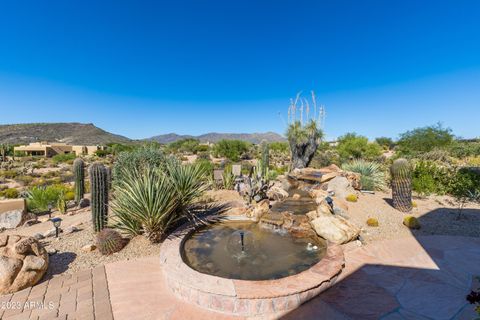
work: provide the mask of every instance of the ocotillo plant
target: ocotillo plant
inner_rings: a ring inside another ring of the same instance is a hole
[[[390,169],[391,173],[392,187],[392,193],[393,207],[400,211],[404,212],[408,212],[412,210],[412,195],[411,178],[412,172],[411,167],[407,159],[396,159],[393,163]]]
[[[108,203],[108,180],[107,171],[104,165],[100,163],[95,163],[91,165],[89,172],[90,176],[91,204],[92,220],[95,232],[98,232],[106,227],[107,223]]]
[[[262,151],[261,158],[261,174],[263,178],[267,180],[268,176],[269,160],[269,147],[268,143],[264,141],[261,145],[261,153]]]
[[[74,179],[75,196],[75,200],[78,204],[82,198],[84,198],[84,163],[82,159],[78,158],[74,161],[73,165]]]

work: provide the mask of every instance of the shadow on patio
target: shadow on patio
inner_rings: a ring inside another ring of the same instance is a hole
[[[465,237],[469,232],[462,233],[462,225],[470,230],[473,224],[480,229],[480,210],[466,209],[460,218],[450,208],[441,208],[423,215],[419,220],[424,229],[412,231],[412,237],[378,242],[344,252],[348,263],[334,286],[295,310],[286,315],[281,319],[386,319],[390,320],[403,319],[475,319],[474,307],[466,301],[466,295],[473,289],[477,289],[480,285],[475,276],[480,276],[480,238]],[[447,230],[435,230],[434,223],[435,219],[451,219],[458,224]]]

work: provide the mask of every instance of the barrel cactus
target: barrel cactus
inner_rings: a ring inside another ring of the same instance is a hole
[[[85,176],[84,175],[84,163],[82,159],[78,158],[74,161],[73,165],[74,179],[75,201],[79,204],[80,200],[84,198],[84,188],[85,184],[84,183]]]
[[[91,205],[92,219],[95,232],[98,232],[105,228],[107,223],[108,203],[108,174],[106,169],[104,165],[100,163],[95,163],[91,165],[89,172],[90,176]]]
[[[102,255],[109,255],[119,251],[125,246],[125,242],[121,235],[116,231],[112,229],[106,228],[102,230],[97,234],[97,247]]]
[[[412,210],[412,194],[411,179],[412,171],[411,167],[409,163],[406,159],[396,159],[393,163],[390,169],[391,173],[392,189],[392,193],[393,207],[398,210],[404,212],[408,212]]]

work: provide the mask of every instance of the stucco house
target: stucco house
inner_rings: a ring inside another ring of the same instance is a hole
[[[48,158],[60,154],[66,154],[73,153],[77,155],[93,155],[98,150],[104,150],[104,147],[96,145],[94,146],[69,145],[65,143],[56,143],[40,142],[36,142],[21,146],[14,147],[14,153],[21,152],[28,156],[40,156]]]

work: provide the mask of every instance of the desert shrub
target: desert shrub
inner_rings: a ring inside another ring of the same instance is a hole
[[[96,238],[96,244],[101,254],[105,255],[109,255],[120,251],[125,245],[125,241],[119,233],[112,229],[106,228],[98,232]]]
[[[396,146],[400,155],[407,156],[414,156],[420,153],[423,153],[431,151],[435,149],[446,149],[452,144],[454,137],[449,128],[444,128],[440,123],[435,125],[414,129],[401,134]]]
[[[450,183],[448,193],[458,199],[467,199],[471,197],[471,194],[480,193],[480,173],[476,171],[471,170],[467,168],[459,168],[454,174],[453,178]]]
[[[1,176],[7,179],[14,179],[18,174],[19,173],[15,170],[0,170],[0,176]]]
[[[41,213],[48,212],[52,208],[56,207],[57,202],[60,195],[64,189],[60,187],[56,186],[50,186],[46,187],[36,187],[30,188],[27,192],[27,206],[29,211],[36,213]]]
[[[201,151],[203,152],[198,152],[197,155],[197,160],[203,160],[210,161],[210,153],[207,151]]]
[[[64,191],[63,191],[58,194],[57,202],[56,200],[56,205],[57,211],[58,209],[60,213],[65,214],[67,211],[67,202]]]
[[[269,147],[272,152],[284,153],[288,154],[289,152],[289,146],[288,142],[271,142],[273,143],[269,143]]]
[[[154,163],[138,168],[118,167],[119,173],[122,177],[114,187],[114,199],[112,203],[113,219],[115,227],[131,235],[144,234],[151,241],[157,241],[178,221],[184,218],[194,219],[195,215],[190,209],[193,203],[201,196],[208,186],[206,170],[204,166],[197,164],[183,165],[177,161],[169,160],[162,164],[163,170],[159,169],[158,163]]]
[[[358,159],[342,165],[342,169],[349,171],[355,172],[361,174],[360,179],[363,190],[382,190],[386,188],[385,172],[382,167],[379,163]]]
[[[23,186],[27,186],[31,184],[33,182],[34,178],[31,176],[26,175],[22,175],[15,178],[16,181],[20,182]]]
[[[96,156],[101,158],[105,158],[106,156],[110,154],[111,153],[107,150],[98,149],[100,150],[96,150],[95,153]]]
[[[11,199],[18,198],[19,194],[18,190],[14,188],[8,188],[0,192],[0,196],[2,196],[8,199]]]
[[[353,194],[348,194],[350,195],[347,195],[345,199],[349,202],[357,202],[358,200],[358,199],[357,195]]]
[[[199,148],[200,142],[198,139],[189,138],[185,139],[184,139],[173,142],[169,144],[168,143],[167,150],[168,152],[179,153],[185,153],[196,154]],[[208,151],[208,146],[207,149]]]
[[[446,194],[449,190],[449,184],[452,178],[452,173],[450,169],[446,167],[438,165],[438,164],[432,161],[421,160],[414,163],[414,168],[412,174],[412,189],[418,193],[423,195],[436,194]]]
[[[348,133],[338,139],[337,151],[341,159],[344,161],[352,159],[357,159],[374,160],[381,156],[382,150],[380,146],[375,142],[369,142],[367,137],[362,136],[354,133]]]
[[[73,164],[73,161],[76,157],[77,156],[73,153],[69,153],[67,154],[58,154],[52,157],[52,161],[54,164],[63,163],[67,163],[72,162]]]
[[[418,155],[418,158],[423,160],[436,161],[448,163],[451,163],[451,159],[450,154],[447,150],[443,149],[434,149],[432,150]]]
[[[462,158],[469,157],[473,157],[480,156],[480,142],[473,142],[459,141],[455,140],[449,147],[449,151],[451,155],[452,156],[460,159]]]
[[[75,192],[73,191],[67,191],[64,196],[66,201],[70,201],[74,200],[75,196]]]
[[[213,150],[215,157],[224,157],[234,162],[237,162],[243,154],[249,151],[250,144],[244,141],[238,140],[227,140],[223,139],[216,143]]]
[[[394,141],[390,138],[386,137],[379,137],[375,139],[375,142],[379,145],[385,150],[389,150],[393,149],[395,145]]]
[[[115,163],[112,170],[113,182],[116,183],[123,179],[123,173],[130,171],[134,171],[138,170],[141,171],[146,168],[159,168],[165,164],[165,160],[166,158],[163,152],[158,148],[151,146],[142,146],[142,147],[135,149],[132,151],[124,151],[119,154]]]

